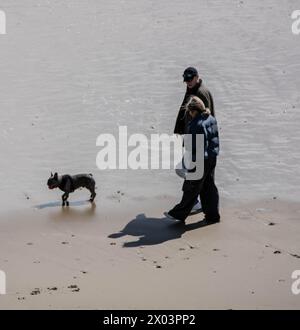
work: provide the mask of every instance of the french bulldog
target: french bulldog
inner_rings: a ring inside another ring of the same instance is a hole
[[[68,198],[70,193],[81,187],[87,188],[91,193],[89,201],[93,202],[96,196],[95,189],[95,181],[92,174],[87,174],[67,175],[69,174],[62,175],[58,175],[57,171],[53,176],[51,171],[51,175],[47,182],[48,188],[51,189],[58,188],[64,192],[62,196],[62,206],[69,206]]]

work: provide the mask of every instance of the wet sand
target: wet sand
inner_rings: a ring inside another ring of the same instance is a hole
[[[299,267],[299,209],[297,205],[271,199],[251,205],[244,205],[239,208],[223,208],[223,223],[205,226],[201,215],[192,215],[184,226],[163,217],[159,211],[170,199],[162,198],[156,202],[154,210],[147,201],[137,205],[129,201],[114,201],[115,206],[128,205],[120,214],[111,210],[107,212],[98,205],[94,208],[87,204],[63,209],[52,207],[6,217],[2,222],[0,236],[2,247],[0,254],[1,264],[6,271],[8,282],[8,293],[0,299],[0,308],[37,309],[69,308],[76,309],[213,309],[217,308],[226,309],[299,309],[299,297],[291,293],[291,273]]]
[[[192,1],[189,6],[179,0],[158,2],[136,0],[131,2],[109,1],[67,2],[30,0],[25,3],[4,1],[0,3],[7,16],[7,34],[0,36],[0,101],[1,111],[0,134],[0,202],[0,268],[7,274],[7,294],[0,296],[0,308],[140,308],[239,309],[300,308],[300,297],[291,293],[291,273],[300,267],[299,221],[300,178],[299,125],[300,113],[299,70],[300,37],[291,33],[291,12],[297,8],[297,1],[236,1]],[[96,137],[102,133],[117,134],[119,125],[127,125],[129,134],[172,133],[176,115],[184,93],[181,74],[190,65],[197,67],[206,84],[214,95],[222,148],[216,171],[216,178],[221,198],[222,223],[203,227],[202,214],[191,217],[184,228],[164,218],[161,214],[180,199],[182,182],[174,173],[166,170],[136,171],[99,171],[96,166]],[[60,192],[47,190],[46,183],[51,171],[61,173],[93,173],[98,187],[95,209],[85,202],[89,194],[83,190],[70,195],[70,209],[61,209]]]

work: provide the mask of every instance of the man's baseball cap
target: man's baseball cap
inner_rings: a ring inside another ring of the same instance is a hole
[[[195,76],[198,76],[198,74],[197,70],[193,67],[189,67],[185,69],[183,75],[183,82],[192,80]]]

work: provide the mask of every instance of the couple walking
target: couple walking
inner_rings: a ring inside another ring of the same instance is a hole
[[[195,162],[196,153],[204,152],[204,170],[202,178],[197,180],[189,180],[185,178],[182,189],[183,193],[182,200],[174,207],[170,211],[164,213],[167,217],[175,220],[179,220],[184,223],[187,217],[192,213],[196,213],[202,210],[205,216],[206,223],[215,223],[220,221],[219,208],[219,197],[218,190],[215,184],[214,175],[219,149],[219,139],[217,123],[215,116],[213,99],[211,94],[202,82],[196,69],[192,67],[188,67],[183,74],[183,79],[187,87],[185,95],[177,116],[174,133],[182,135],[187,134],[192,134],[193,144],[195,143],[195,135],[200,134],[204,134],[204,150],[196,150],[195,145],[192,145],[192,157]]]

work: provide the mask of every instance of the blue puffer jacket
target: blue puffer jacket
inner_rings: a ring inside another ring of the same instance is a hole
[[[219,153],[219,136],[217,122],[213,116],[206,113],[202,113],[204,114],[200,114],[190,121],[188,128],[188,134],[192,134],[193,139],[192,148],[192,158],[194,162],[196,158],[196,147],[195,138],[196,134],[204,134],[204,158],[216,157]]]

